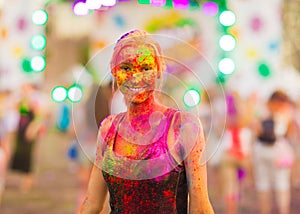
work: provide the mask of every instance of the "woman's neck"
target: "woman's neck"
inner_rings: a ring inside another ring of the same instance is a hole
[[[151,114],[157,111],[164,112],[166,108],[166,107],[163,106],[156,102],[154,96],[150,96],[145,102],[137,104],[132,104],[128,106],[128,110],[126,115],[128,122],[131,126],[133,128],[138,131],[145,132],[149,131],[151,128],[150,119],[149,121]]]
[[[154,96],[150,96],[147,100],[141,103],[135,104],[136,103],[131,103],[128,105],[128,109],[127,116],[130,121],[134,120],[138,120],[143,118],[148,119],[151,114],[151,113],[155,111],[157,104],[155,101]]]

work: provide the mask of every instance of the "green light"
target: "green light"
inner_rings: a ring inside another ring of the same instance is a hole
[[[83,95],[83,92],[81,87],[77,85],[72,85],[74,86],[71,86],[68,90],[67,94],[68,98],[71,102],[78,102],[82,99]]]
[[[215,82],[218,84],[222,84],[226,83],[227,77],[226,79],[226,75],[224,75],[224,74],[220,72],[218,76],[217,78],[216,76]]]
[[[45,25],[47,23],[48,19],[48,15],[46,11],[44,10],[35,10],[32,15],[32,22],[37,25]]]
[[[162,8],[168,9],[172,9],[173,7],[173,1],[171,0],[166,0],[166,3],[164,7]]]
[[[141,4],[150,4],[150,0],[139,0],[137,1]]]
[[[269,67],[266,63],[260,63],[258,66],[258,70],[260,75],[264,77],[269,77],[271,75],[271,71]]]
[[[22,60],[22,62],[21,67],[22,65],[22,70],[27,73],[31,72],[32,70],[31,63],[29,59],[25,58]]]
[[[46,37],[44,35],[38,34],[39,35],[34,35],[31,40],[31,47],[35,50],[43,50],[45,48],[46,44]]]
[[[58,102],[63,102],[67,97],[67,89],[65,87],[61,86],[59,86],[55,87],[52,91],[51,96],[53,100],[53,101]]]
[[[193,107],[197,106],[200,102],[201,98],[201,96],[198,90],[194,89],[190,89],[186,91],[183,97],[183,101],[186,106],[190,108]]]
[[[46,66],[46,61],[44,57],[40,56],[36,56],[32,58],[30,63],[31,65],[32,70],[38,72],[40,72],[44,70]]]
[[[200,9],[200,6],[198,2],[196,1],[198,0],[191,0],[189,1],[190,5],[189,3],[189,9],[191,10]]]

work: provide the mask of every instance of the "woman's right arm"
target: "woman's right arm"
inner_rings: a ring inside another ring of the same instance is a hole
[[[78,214],[98,214],[102,211],[107,194],[107,186],[104,179],[102,174],[102,170],[95,165],[94,166],[92,170],[88,187],[88,190],[87,195],[85,199],[81,205],[79,209]]]
[[[105,137],[109,131],[111,125],[114,118],[114,116],[108,116],[101,124],[98,135],[97,146],[96,158],[90,177],[88,188],[87,195],[85,199],[81,205],[77,213],[78,214],[99,214],[102,210],[104,206],[104,202],[106,201],[106,198],[108,191],[107,185],[103,177],[102,170],[100,166],[99,161],[101,162],[103,145]]]

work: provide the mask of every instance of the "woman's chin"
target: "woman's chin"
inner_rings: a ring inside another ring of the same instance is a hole
[[[128,103],[128,104],[137,105],[145,102],[148,98],[149,97],[144,97],[146,98],[134,98],[129,100]]]
[[[131,96],[126,99],[125,97],[125,99],[127,104],[137,105],[143,103],[148,100],[149,96],[150,95],[141,94],[143,95],[139,94],[135,96]]]
[[[148,99],[151,95],[152,93],[153,95],[153,91],[147,90],[149,91],[144,91],[141,93],[125,93],[123,94],[127,104],[135,104],[135,105],[143,103],[148,100]]]

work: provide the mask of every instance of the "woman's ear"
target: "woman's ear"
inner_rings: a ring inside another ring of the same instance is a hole
[[[160,79],[163,72],[164,72],[165,68],[165,62],[163,58],[161,57],[159,57],[158,60],[157,78]]]
[[[161,75],[161,72],[159,68],[157,71],[157,79],[160,79]]]

